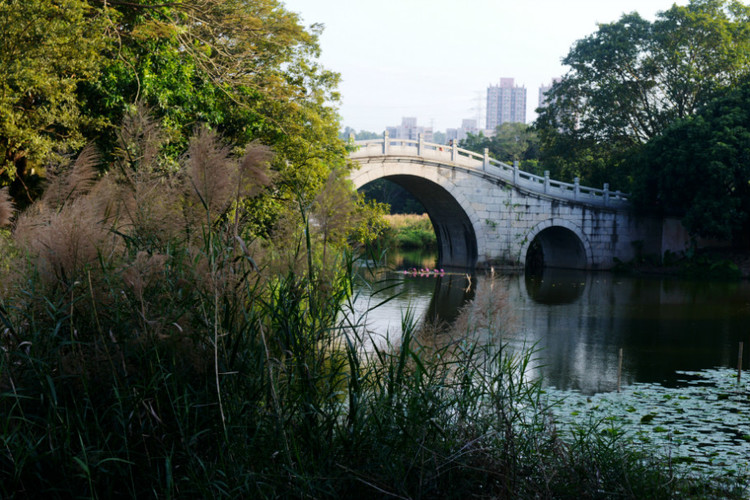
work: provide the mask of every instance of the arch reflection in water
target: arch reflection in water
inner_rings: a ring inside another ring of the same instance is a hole
[[[536,368],[545,384],[563,389],[574,389],[589,393],[616,390],[619,348],[623,346],[622,329],[616,326],[617,316],[613,310],[617,303],[612,301],[612,296],[617,290],[610,276],[549,268],[540,278],[520,277],[509,282],[511,300],[518,319],[518,326],[514,338],[516,344],[522,342],[535,345],[540,351],[540,361]],[[635,377],[625,364],[621,383],[626,384],[634,381]]]
[[[367,329],[383,342],[387,339],[394,343],[401,337],[402,318],[409,312],[420,324],[426,321],[436,324],[450,324],[455,320],[462,306],[474,297],[473,288],[469,286],[472,279],[463,273],[455,273],[420,275],[405,274],[402,272],[389,271],[379,275],[374,281],[374,287],[360,287],[356,290],[355,313],[361,316]]]
[[[573,303],[583,295],[587,275],[584,271],[572,269],[544,268],[535,272],[528,271],[524,274],[527,293],[531,299],[538,303],[552,305]]]

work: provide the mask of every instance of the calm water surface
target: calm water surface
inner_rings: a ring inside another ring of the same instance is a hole
[[[409,308],[417,318],[455,321],[460,307],[474,301],[482,307],[502,307],[512,319],[499,341],[516,348],[534,343],[540,350],[537,370],[547,386],[577,390],[591,394],[616,389],[619,348],[623,349],[622,385],[639,382],[675,383],[677,371],[737,366],[739,341],[745,341],[744,368],[750,364],[750,285],[747,281],[727,282],[648,277],[627,277],[611,274],[549,269],[539,276],[514,274],[492,277],[480,274],[467,275],[461,272],[426,276],[404,274],[403,270],[435,265],[430,256],[414,256],[395,261],[394,271],[385,271],[378,276],[392,287],[379,294],[366,287],[361,288],[358,306],[362,310],[396,294],[395,298],[368,313],[367,322],[369,329],[397,340],[403,314]]]

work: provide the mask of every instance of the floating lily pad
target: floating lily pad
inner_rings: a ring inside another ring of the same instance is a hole
[[[749,386],[736,384],[736,371],[728,369],[714,369],[697,372],[680,372],[677,387],[667,387],[657,384],[637,384],[623,388],[621,393],[585,395],[572,391],[549,390],[550,400],[560,401],[552,410],[561,429],[567,426],[572,429],[584,422],[601,422],[601,428],[611,428],[616,425],[616,432],[632,443],[672,457],[672,463],[690,473],[715,477],[730,476],[750,485],[750,416],[746,415],[750,397]]]
[[[655,414],[646,414],[648,415],[644,415],[640,420],[640,423],[643,424],[647,424],[651,422],[656,416]]]

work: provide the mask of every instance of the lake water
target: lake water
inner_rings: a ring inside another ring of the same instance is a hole
[[[363,316],[370,306],[385,302],[366,313],[366,323],[377,341],[399,344],[402,318],[408,309],[421,322],[439,322],[462,326],[468,314],[480,325],[492,322],[493,328],[466,329],[478,341],[520,350],[533,345],[537,350],[532,376],[540,376],[559,430],[563,436],[581,426],[596,433],[611,425],[624,433],[634,445],[670,458],[672,465],[685,472],[720,478],[738,486],[750,499],[750,422],[746,414],[750,381],[750,281],[713,281],[659,277],[638,277],[549,269],[536,276],[519,273],[493,275],[460,271],[434,272],[435,255],[400,254],[391,259],[390,270],[380,268],[368,283],[359,287],[355,307]],[[421,343],[445,345],[447,333],[429,327],[418,337]],[[742,383],[737,382],[739,343],[744,342]],[[621,392],[617,392],[620,348],[622,352]],[[428,273],[417,270],[426,267],[434,269]]]
[[[746,281],[712,281],[657,277],[631,277],[612,274],[549,269],[536,277],[520,273],[490,276],[486,274],[403,272],[413,268],[434,267],[434,256],[416,256],[398,257],[390,271],[381,271],[374,281],[391,287],[385,292],[374,292],[376,288],[361,287],[357,307],[362,310],[396,294],[391,300],[367,314],[367,324],[370,329],[397,342],[403,313],[409,308],[421,321],[438,319],[448,323],[455,321],[461,308],[473,303],[478,310],[498,309],[503,311],[502,329],[492,342],[505,343],[514,348],[535,345],[539,352],[535,370],[542,376],[544,385],[592,394],[617,390],[619,350],[623,350],[621,384],[647,383],[674,384],[679,378],[678,372],[703,370],[718,367],[737,368],[739,342],[745,341],[744,368],[750,364],[750,284]]]

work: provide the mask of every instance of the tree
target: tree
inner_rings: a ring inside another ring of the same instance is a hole
[[[0,0],[0,186],[9,185],[11,194],[18,202],[29,203],[37,194],[34,178],[44,163],[58,159],[62,155],[82,148],[86,141],[83,129],[97,119],[84,114],[77,94],[78,86],[83,82],[96,77],[101,60],[103,20],[85,0]]]
[[[308,31],[301,26],[297,15],[285,10],[277,0],[203,0],[168,3],[151,0],[133,2],[108,1],[104,8],[110,22],[108,36],[117,40],[109,53],[100,78],[84,91],[91,114],[106,117],[109,127],[119,123],[128,105],[137,100],[146,104],[161,122],[170,137],[169,152],[174,159],[183,149],[196,124],[204,123],[215,129],[229,142],[241,148],[255,139],[274,147],[277,156],[274,165],[278,173],[277,185],[284,191],[276,195],[283,198],[302,193],[309,204],[327,179],[330,168],[344,164],[344,143],[337,138],[338,116],[332,105],[338,101],[338,75],[319,66],[315,61],[319,53],[318,38],[322,26],[314,25]],[[99,133],[99,146],[107,152],[115,146],[108,135]]]
[[[695,115],[678,121],[646,145],[641,153],[633,160],[635,181],[635,205],[662,214],[681,216],[684,225],[693,236],[730,240],[737,245],[746,247],[750,245],[750,79],[737,88],[710,102]]]
[[[350,136],[354,136],[354,140],[359,140],[382,139],[384,134],[361,130],[358,132],[352,127],[346,126],[344,131],[340,133],[339,137],[345,140],[349,140]]]
[[[495,134],[490,137],[485,137],[483,133],[475,134],[468,134],[467,138],[461,141],[461,147],[477,152],[481,152],[487,148],[491,157],[503,162],[510,163],[517,161],[522,162],[536,159],[538,152],[538,141],[536,132],[527,125],[522,123],[506,122],[496,127]]]
[[[264,214],[275,213],[284,200],[299,198],[308,206],[325,183],[331,168],[345,165],[345,144],[337,138],[338,118],[336,111],[338,75],[317,65],[319,26],[304,29],[296,15],[285,10],[277,0],[205,0],[166,2],[155,0],[32,0],[28,2],[0,0],[0,63],[0,147],[5,159],[0,168],[2,185],[33,171],[39,173],[55,152],[76,153],[87,142],[97,142],[105,169],[116,155],[117,127],[133,103],[145,104],[161,124],[167,138],[163,151],[165,164],[174,166],[197,125],[206,124],[239,149],[255,140],[275,148],[276,191],[261,202]]]
[[[590,183],[595,178],[615,179],[626,183],[628,172],[618,171],[626,165],[626,158],[649,140],[657,136],[676,120],[690,116],[701,106],[737,82],[750,69],[750,8],[736,0],[693,0],[686,6],[673,5],[669,10],[659,13],[653,24],[634,13],[625,15],[615,23],[600,25],[597,32],[577,42],[563,61],[571,69],[548,93],[548,105],[540,109],[536,127],[540,134],[543,163],[565,177],[575,175]]]
[[[420,214],[425,213],[425,208],[411,193],[401,186],[385,178],[381,178],[373,181],[363,186],[360,190],[362,194],[368,202],[372,202],[380,204],[387,205],[391,214],[409,214],[413,213]]]

